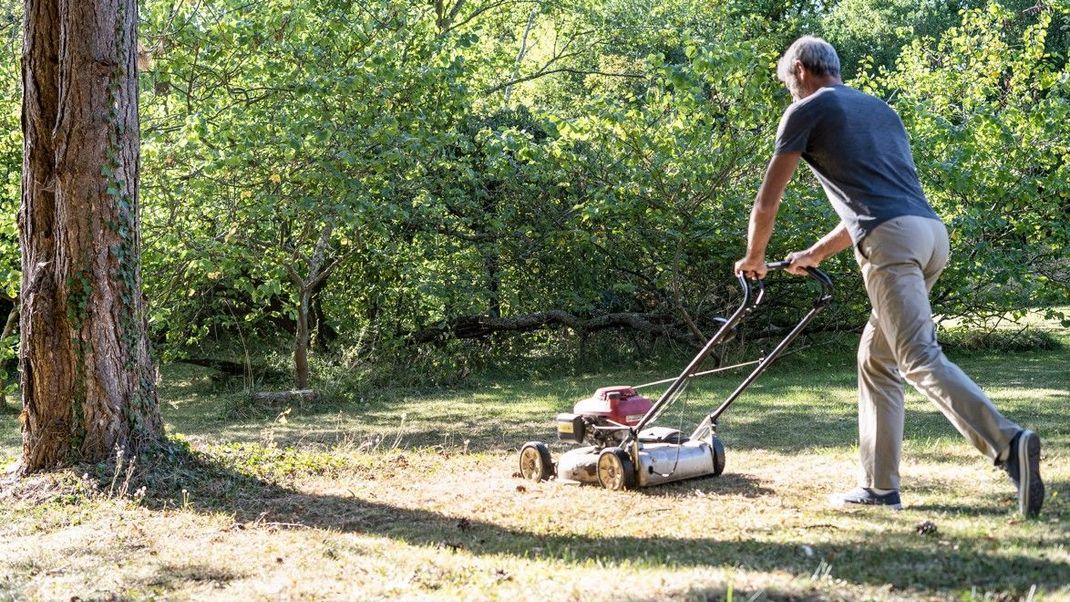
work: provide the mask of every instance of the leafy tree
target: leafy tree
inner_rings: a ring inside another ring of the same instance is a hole
[[[386,3],[373,9],[360,5],[289,2],[265,3],[250,10],[241,2],[219,2],[194,6],[179,5],[173,14],[157,16],[157,45],[165,45],[150,83],[160,110],[146,136],[152,191],[159,195],[150,214],[154,259],[163,270],[180,269],[158,294],[171,314],[160,325],[173,338],[181,336],[189,343],[206,334],[211,323],[233,326],[232,320],[248,321],[265,309],[295,322],[295,381],[298,388],[308,385],[309,322],[314,302],[336,271],[363,255],[378,255],[384,242],[411,220],[414,201],[411,184],[451,140],[451,125],[463,94],[458,90],[461,56],[440,51],[441,37],[421,10]],[[205,303],[204,292],[217,303]]]
[[[935,300],[946,315],[983,318],[1064,302],[1069,298],[1070,193],[1067,162],[1070,145],[1070,74],[1066,55],[1050,54],[1046,42],[1053,23],[1067,14],[1067,6],[1047,8],[1025,16],[994,3],[985,8],[966,12],[961,26],[951,29],[939,40],[926,38],[913,42],[900,57],[895,70],[882,69],[860,80],[860,84],[892,99],[912,135],[916,161],[926,190],[938,212],[948,221],[955,256]],[[1010,28],[1005,25],[1019,19],[1030,19],[1026,26]]]

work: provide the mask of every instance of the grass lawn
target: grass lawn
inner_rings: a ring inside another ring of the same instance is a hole
[[[562,366],[556,376],[479,378],[462,389],[419,395],[387,392],[372,403],[295,407],[281,419],[272,411],[234,419],[235,394],[222,393],[197,369],[175,366],[165,368],[161,396],[168,431],[189,449],[155,461],[169,467],[126,480],[126,470],[100,466],[32,478],[5,487],[0,498],[0,600],[222,599],[243,600],[531,600],[1070,599],[1070,354],[1064,349],[1040,352],[959,355],[953,358],[987,390],[1006,415],[1042,434],[1048,498],[1039,520],[1021,520],[1009,479],[971,448],[934,407],[910,391],[902,472],[905,510],[859,509],[839,511],[825,507],[827,494],[853,486],[856,466],[855,395],[852,338],[787,357],[749,390],[720,422],[728,463],[724,476],[622,493],[555,482],[531,483],[515,478],[517,448],[528,439],[548,440],[555,455],[568,448],[554,442],[553,416],[601,385],[651,381],[666,374],[656,370],[583,374]],[[662,419],[662,425],[689,427],[742,379],[736,374],[705,379]],[[19,454],[18,422],[13,411],[0,412],[0,462],[7,463]]]

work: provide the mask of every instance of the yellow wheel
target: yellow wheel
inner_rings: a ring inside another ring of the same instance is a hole
[[[525,479],[537,482],[549,479],[554,474],[549,449],[543,442],[528,442],[520,449],[519,458],[520,474]]]
[[[597,464],[597,474],[599,482],[604,488],[616,491],[635,488],[636,483],[636,476],[634,466],[627,452],[619,448],[607,448],[600,453]]]

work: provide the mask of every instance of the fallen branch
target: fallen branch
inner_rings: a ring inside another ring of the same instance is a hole
[[[270,392],[259,392],[253,394],[253,401],[275,405],[279,405],[294,402],[301,403],[314,401],[318,395],[316,391],[312,389],[303,389],[299,390]]]
[[[184,358],[176,360],[176,362],[184,363],[213,369],[227,376],[242,376],[246,373],[246,368],[244,364],[230,361],[207,358]]]
[[[463,339],[482,338],[498,332],[528,332],[557,327],[567,327],[580,332],[590,332],[625,327],[656,336],[663,336],[689,343],[694,342],[689,335],[680,331],[670,316],[656,314],[631,312],[613,313],[586,319],[561,309],[515,316],[498,318],[489,316],[467,316],[456,318],[443,325],[427,328],[412,334],[411,340],[416,343],[428,343],[448,337]]]
[[[650,335],[663,337],[692,346],[704,344],[707,338],[697,338],[673,316],[664,314],[629,312],[612,313],[590,318],[584,318],[563,310],[551,310],[509,317],[498,317],[479,315],[458,317],[440,325],[419,330],[409,336],[410,342],[417,344],[431,343],[449,338],[464,339],[479,339],[498,333],[521,333],[565,327],[582,334],[617,328],[627,328]],[[784,336],[793,328],[793,324],[786,326],[770,325],[760,331],[749,332],[746,338],[751,341]],[[822,332],[856,332],[861,327],[851,324],[828,324],[824,325],[812,325],[806,329],[807,335]],[[719,325],[715,323],[710,326],[714,329]]]

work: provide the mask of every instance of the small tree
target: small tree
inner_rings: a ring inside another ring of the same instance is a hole
[[[132,452],[159,439],[162,429],[146,332],[146,303],[141,292],[138,210],[137,7],[135,0],[83,0],[77,4],[51,0],[28,0],[25,8],[23,129],[25,136],[22,203],[19,219],[22,266],[20,363],[23,404],[23,474],[76,461],[100,461],[120,447]]]

